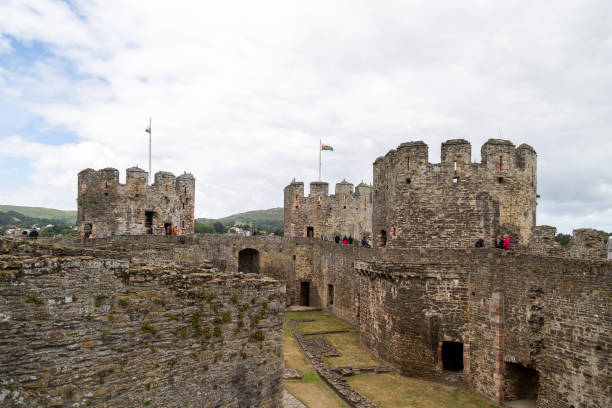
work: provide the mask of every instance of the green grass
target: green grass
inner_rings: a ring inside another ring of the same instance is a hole
[[[408,377],[404,377],[394,373],[384,374],[365,374],[346,378],[349,385],[358,392],[365,396],[382,408],[416,407],[421,408],[496,408],[493,404],[475,394],[463,389]]]
[[[76,224],[76,210],[62,210],[40,207],[17,206],[11,205],[0,205],[0,211],[13,211],[28,217],[46,219],[59,220],[69,224]]]

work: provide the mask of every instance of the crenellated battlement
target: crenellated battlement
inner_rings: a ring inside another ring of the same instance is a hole
[[[537,179],[537,154],[531,146],[523,144],[517,148],[509,140],[489,139],[481,148],[481,163],[471,162],[471,144],[463,139],[452,139],[441,144],[441,163],[429,163],[428,145],[421,141],[403,143],[374,162],[374,200],[373,229],[380,237],[380,246],[405,247],[429,242],[432,246],[469,246],[484,234],[488,246],[492,245],[497,234],[508,234],[515,237],[522,245],[528,242],[535,219]]]
[[[182,234],[192,234],[194,229],[195,178],[187,172],[177,177],[170,172],[160,171],[155,174],[153,184],[148,184],[149,174],[136,166],[126,169],[126,183],[120,183],[118,170],[114,168],[105,168],[97,171],[91,168],[85,169],[78,173],[78,213],[77,218],[80,230],[83,235],[92,234],[98,238],[115,234],[143,234],[148,233],[161,234],[166,232],[166,227],[176,228]]]
[[[315,236],[319,237],[323,234],[332,238],[336,235],[350,235],[354,237],[371,234],[372,192],[372,186],[362,183],[356,186],[345,180],[336,184],[334,194],[329,195],[329,183],[317,181],[310,184],[310,193],[305,197],[304,183],[293,180],[284,190],[285,222],[285,236]]]

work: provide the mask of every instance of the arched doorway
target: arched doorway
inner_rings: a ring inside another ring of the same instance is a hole
[[[238,269],[239,272],[250,273],[259,273],[259,252],[252,248],[247,248],[239,251],[238,262],[239,260]]]

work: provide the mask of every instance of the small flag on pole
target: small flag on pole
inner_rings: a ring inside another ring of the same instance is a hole
[[[150,134],[151,134],[151,126],[150,125],[145,129],[145,133],[146,132]]]
[[[324,151],[333,151],[333,147],[329,145],[324,144],[322,145],[321,146],[321,150]]]

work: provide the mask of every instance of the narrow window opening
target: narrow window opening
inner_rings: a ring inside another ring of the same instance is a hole
[[[458,162],[454,161],[454,169],[455,173],[457,169],[457,163]]]
[[[442,345],[442,362],[443,370],[454,371],[462,371],[464,367],[463,366],[463,343],[446,341]]]
[[[533,187],[535,183],[534,181],[535,179],[534,169],[532,166],[531,171],[531,186]]]
[[[360,317],[360,295],[358,292],[356,295],[355,301],[356,317]]]
[[[387,234],[385,230],[380,230],[378,234],[378,246],[381,247],[385,247],[387,242]]]
[[[107,196],[109,195],[108,192],[105,192],[104,195]]]
[[[183,201],[182,205],[182,209],[185,209],[185,204]]]
[[[407,170],[410,170],[410,156],[406,156],[406,160]]]
[[[504,184],[504,178],[502,177],[498,177],[498,183],[502,184],[503,182]]]
[[[321,207],[322,203],[321,198],[321,196],[318,196],[318,207]]]
[[[503,155],[500,155],[499,160],[499,169],[500,171],[503,170]]]
[[[185,228],[185,223],[186,222],[182,221],[182,228]]]
[[[309,282],[301,282],[300,289],[300,305],[303,306],[310,306],[309,300],[310,284]]]
[[[184,187],[184,194],[188,193],[187,192],[186,187]]]
[[[108,182],[105,182],[105,188],[108,188]]]
[[[346,209],[346,205],[342,207],[344,208],[342,209]]]
[[[306,236],[310,238],[314,237],[314,227],[311,226],[307,226],[306,231]]]
[[[297,205],[294,207],[297,209],[300,207]]]
[[[148,233],[153,224],[154,211],[145,211],[145,229],[146,227]]]
[[[330,284],[328,284],[328,305],[333,305],[334,303],[334,286]]]
[[[294,253],[293,258],[294,262],[296,260],[296,256]]]
[[[411,178],[406,178],[406,184],[411,184]]]

